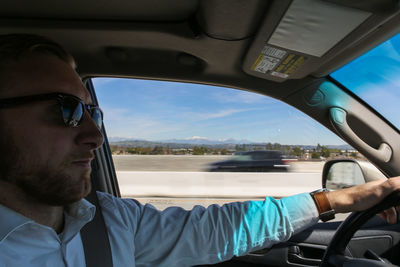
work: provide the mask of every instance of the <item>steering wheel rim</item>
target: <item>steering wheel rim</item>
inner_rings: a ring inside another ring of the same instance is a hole
[[[400,191],[395,191],[388,196],[376,205],[364,211],[354,212],[347,217],[338,228],[326,250],[322,259],[320,266],[323,267],[328,267],[337,266],[342,263],[345,258],[344,253],[347,246],[351,239],[355,233],[362,225],[376,214],[394,206],[398,206],[400,203]]]

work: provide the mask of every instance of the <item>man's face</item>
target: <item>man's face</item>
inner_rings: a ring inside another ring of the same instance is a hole
[[[62,119],[60,106],[55,99],[0,109],[0,146],[2,150],[0,157],[0,180],[21,189],[28,197],[46,204],[60,206],[74,202],[86,196],[91,191],[90,176],[91,171],[90,162],[94,156],[93,151],[103,143],[102,134],[91,119],[89,113],[85,112],[81,125],[75,128],[65,126]],[[71,66],[54,56],[40,55],[35,55],[10,64],[4,76],[6,77],[5,88],[0,88],[0,99],[22,96],[59,92],[75,95],[88,104],[91,103],[90,96],[76,73]]]

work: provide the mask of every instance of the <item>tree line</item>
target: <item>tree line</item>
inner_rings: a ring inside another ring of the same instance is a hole
[[[274,150],[282,152],[282,154],[296,158],[304,158],[307,153],[308,158],[317,159],[324,158],[328,158],[334,155],[336,156],[357,157],[357,152],[349,152],[338,149],[333,149],[319,144],[311,149],[298,146],[286,145],[282,145],[278,143],[268,143],[263,145],[257,144],[238,144],[231,147],[219,147],[203,145],[195,145],[191,147],[173,148],[166,146],[154,146],[138,147],[114,145],[110,145],[111,151],[114,154],[148,155],[231,155],[236,152],[243,151],[266,150]]]

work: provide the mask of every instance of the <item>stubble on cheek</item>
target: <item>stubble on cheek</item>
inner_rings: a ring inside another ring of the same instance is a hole
[[[90,169],[84,170],[75,168],[71,164],[71,160],[66,156],[65,160],[56,161],[59,156],[55,154],[53,158],[46,158],[35,151],[26,147],[19,147],[8,129],[0,126],[0,145],[2,148],[2,153],[0,153],[0,180],[17,186],[28,196],[33,199],[49,205],[60,206],[64,206],[77,201],[88,195],[91,189],[90,173]]]
[[[65,168],[59,168],[55,170],[50,169],[38,171],[35,176],[26,176],[28,179],[21,179],[19,185],[26,190],[24,191],[30,192],[35,198],[44,203],[57,206],[64,206],[80,200],[81,199],[87,196],[91,189],[90,176],[90,172],[87,177],[86,175],[79,176],[70,174]]]
[[[0,179],[18,186],[28,196],[44,204],[55,206],[65,206],[77,201],[88,195],[91,189],[90,170],[83,172],[75,172],[70,164],[64,163],[50,165],[49,160],[44,164],[34,158],[27,158],[17,151],[15,147],[8,151],[13,151],[8,155],[8,159],[1,164],[0,168],[3,174]]]

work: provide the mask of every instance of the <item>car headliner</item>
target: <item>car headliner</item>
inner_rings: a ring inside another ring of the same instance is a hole
[[[253,48],[261,45],[260,36],[271,35],[288,9],[292,1],[288,0],[273,1],[257,0],[209,0],[205,1],[191,0],[146,0],[138,1],[120,0],[116,1],[94,0],[56,2],[48,0],[37,2],[26,0],[3,3],[0,12],[1,20],[0,33],[34,33],[47,36],[62,44],[71,52],[78,62],[78,71],[82,77],[105,76],[131,77],[185,81],[228,86],[262,93],[279,99],[283,99],[317,78],[324,76],[395,34],[399,31],[400,15],[397,2],[388,0],[358,1],[354,3],[338,0],[322,1],[331,6],[344,5],[371,13],[369,17],[320,57],[314,57],[301,67],[299,76],[294,79],[278,80],[267,77],[261,77],[247,69],[244,62]],[[311,2],[322,2],[317,0],[295,0],[306,10]],[[318,23],[324,21],[323,13],[318,17],[314,17]],[[344,19],[338,16],[338,20]]]

